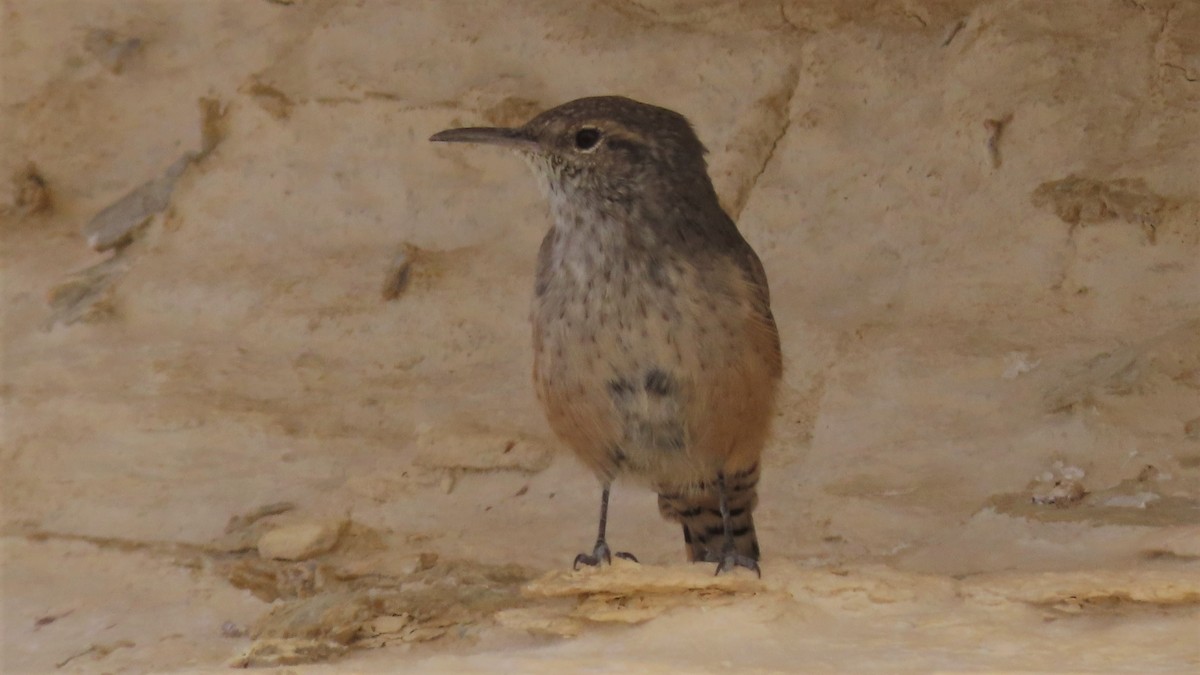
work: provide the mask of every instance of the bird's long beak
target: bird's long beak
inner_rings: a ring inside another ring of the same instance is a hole
[[[520,128],[480,127],[470,127],[468,128],[458,128],[441,131],[431,136],[429,140],[435,142],[453,142],[487,144],[523,150],[534,150],[538,143]]]

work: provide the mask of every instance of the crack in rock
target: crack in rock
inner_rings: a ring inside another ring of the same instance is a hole
[[[749,200],[758,183],[770,164],[781,142],[788,132],[792,123],[791,114],[792,102],[799,85],[799,72],[794,68],[789,71],[785,85],[782,89],[771,93],[758,101],[756,105],[767,108],[766,113],[768,117],[781,117],[782,119],[766,119],[764,125],[774,123],[777,127],[766,146],[766,150],[751,177],[740,185],[730,206],[731,216],[736,221]]]

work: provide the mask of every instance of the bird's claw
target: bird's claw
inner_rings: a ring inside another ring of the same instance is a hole
[[[761,571],[758,562],[753,558],[737,553],[735,550],[727,549],[720,553],[709,551],[706,557],[706,562],[714,562],[718,563],[715,571],[714,576],[718,576],[724,572],[728,572],[737,567],[742,567],[751,570],[761,579]]]
[[[613,553],[605,541],[601,540],[596,543],[592,554],[581,553],[576,556],[573,563],[573,569],[578,570],[581,564],[594,567],[604,563],[610,564],[614,555],[619,558],[635,562],[639,562],[636,557],[627,552],[619,552]]]

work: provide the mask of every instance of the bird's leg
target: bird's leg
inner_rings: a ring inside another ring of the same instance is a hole
[[[578,554],[574,560],[573,569],[578,569],[580,565],[597,566],[603,562],[611,564],[612,553],[606,541],[606,531],[607,515],[610,491],[610,483],[605,483],[603,487],[597,539],[592,554],[582,553]],[[632,554],[625,552],[616,552],[615,555],[620,558],[636,562],[638,561]]]
[[[719,508],[722,519],[723,529],[723,545],[720,554],[715,555],[710,551],[709,557],[711,562],[718,562],[715,575],[729,571],[739,566],[752,570],[761,578],[761,572],[757,560],[736,551],[725,485],[724,472],[717,475],[717,484],[719,495]]]

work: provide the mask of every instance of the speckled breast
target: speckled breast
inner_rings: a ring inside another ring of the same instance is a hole
[[[756,345],[756,333],[762,332],[737,267],[717,256],[687,257],[669,251],[610,241],[571,241],[571,234],[551,233],[543,245],[532,313],[535,355],[534,381],[552,429],[603,481],[625,473],[658,485],[682,486],[711,479],[716,472],[750,465],[756,459],[770,418],[775,386],[763,345]]]

